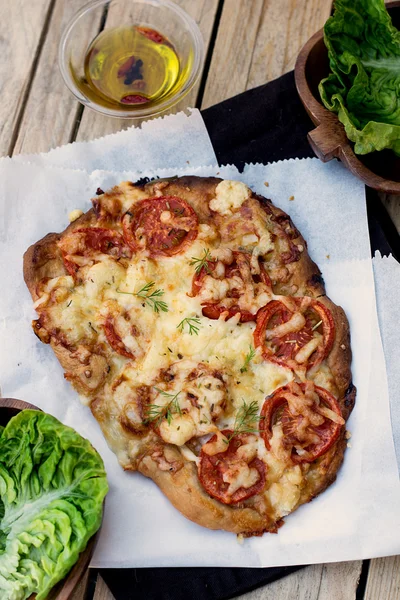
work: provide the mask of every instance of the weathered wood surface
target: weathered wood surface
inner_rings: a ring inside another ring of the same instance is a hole
[[[356,593],[360,572],[361,561],[342,563],[335,563],[323,565],[313,565],[274,582],[265,587],[240,596],[240,600],[354,600]],[[375,600],[381,597],[376,596]]]
[[[13,153],[28,153],[43,152],[63,144],[70,142],[74,134],[77,116],[81,106],[64,84],[58,65],[58,49],[62,31],[75,13],[83,6],[87,4],[87,0],[55,0],[48,33],[44,42],[40,59],[30,85],[30,92]],[[98,34],[100,21],[88,23],[87,33],[88,39]]]
[[[323,26],[331,11],[331,0],[256,0],[225,0],[209,72],[202,105],[205,108],[241,92],[274,79],[293,68],[298,52],[312,34]]]
[[[32,77],[46,31],[52,8],[52,0],[36,0],[32,3],[28,0],[4,0],[1,5],[0,32],[0,84],[1,106],[0,135],[0,155],[11,154],[14,143],[15,137],[24,108]]]
[[[94,600],[114,600],[114,596],[112,595],[104,581],[100,575],[99,574],[97,581],[95,593],[93,599]]]
[[[371,560],[365,593],[364,600],[398,600],[400,597],[400,556],[389,557]]]
[[[70,600],[91,600],[87,595],[88,582],[89,578],[89,571],[87,571],[85,575],[83,577],[80,583],[72,595]],[[114,600],[112,595],[111,595],[109,591],[109,598],[106,600]]]

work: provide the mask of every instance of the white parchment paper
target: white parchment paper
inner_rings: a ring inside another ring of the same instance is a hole
[[[286,161],[265,166],[249,165],[240,175],[234,167],[189,169],[193,174],[214,175],[244,181],[288,212],[307,240],[311,256],[319,265],[325,278],[328,295],[345,309],[349,318],[352,335],[354,381],[358,389],[357,403],[348,425],[352,436],[338,480],[321,496],[289,516],[278,534],[249,539],[240,545],[233,534],[206,530],[188,521],[175,510],[152,482],[138,474],[124,473],[106,444],[88,408],[81,405],[76,394],[67,382],[50,348],[37,341],[28,325],[34,314],[30,297],[22,279],[22,254],[28,246],[50,231],[62,231],[67,224],[67,214],[74,208],[89,209],[89,200],[98,186],[105,188],[131,176],[127,173],[73,171],[0,161],[0,278],[3,288],[0,298],[0,382],[4,396],[18,397],[38,405],[74,427],[92,442],[104,458],[110,484],[102,533],[92,564],[98,567],[186,566],[271,566],[349,560],[400,553],[400,490],[391,427],[386,371],[377,320],[363,186],[338,163],[323,164],[316,159]],[[156,172],[161,176],[180,174],[176,168]]]
[[[126,130],[87,142],[79,142],[62,146],[45,153],[13,156],[13,161],[36,164],[43,166],[54,166],[88,171],[89,173],[96,169],[114,169],[119,171],[130,170],[135,172],[138,178],[142,172],[149,169],[196,167],[200,165],[217,165],[215,154],[200,112],[196,109],[188,109],[188,114],[183,112],[143,122],[140,127],[131,127]]]
[[[391,256],[383,258],[378,250],[373,260],[373,265],[379,322],[387,368],[392,427],[398,465],[400,474],[400,361],[399,328],[400,282],[400,264]]]

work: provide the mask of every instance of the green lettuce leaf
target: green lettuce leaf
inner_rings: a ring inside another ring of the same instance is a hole
[[[43,600],[54,585],[66,575],[91,537],[101,525],[103,499],[109,489],[102,460],[91,444],[72,429],[65,426],[48,414],[32,410],[25,410],[9,421],[0,438],[0,600],[24,600],[36,591],[38,600]]]
[[[320,96],[325,106],[330,110],[338,114],[338,118],[343,123],[348,138],[355,143],[354,151],[358,154],[366,154],[376,150],[391,149],[400,156],[400,33],[394,26],[382,0],[336,0],[334,14],[326,23],[324,29],[324,40],[328,51],[331,73],[319,83]]]

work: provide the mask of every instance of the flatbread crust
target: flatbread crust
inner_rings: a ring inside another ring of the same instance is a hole
[[[85,396],[111,447],[117,454],[121,465],[128,470],[136,470],[153,480],[176,508],[189,519],[210,529],[221,529],[246,535],[276,532],[283,522],[260,493],[235,505],[221,503],[206,492],[199,479],[196,461],[189,459],[179,446],[165,442],[154,428],[132,424],[115,398],[121,375],[112,367],[110,374],[110,358],[115,352],[101,344],[91,344],[89,356],[84,356],[63,337],[62,326],[51,327],[49,318],[39,305],[37,309],[41,316],[32,326],[41,341],[49,343],[65,372],[65,376],[79,393]],[[130,183],[115,188],[93,200],[94,207],[71,224],[60,234],[50,233],[29,248],[24,256],[24,277],[34,302],[39,302],[43,295],[43,282],[68,276],[59,243],[68,235],[80,228],[106,226],[125,211],[132,193],[132,202],[159,196],[183,198],[196,212],[200,223],[211,224],[220,232],[227,228],[227,217],[210,209],[210,204],[217,196],[217,187],[222,180],[215,178],[184,177],[170,180],[155,180],[141,185]],[[335,335],[331,349],[323,363],[327,376],[327,387],[336,398],[343,417],[346,421],[354,405],[355,389],[351,382],[351,356],[349,327],[344,311],[327,297],[321,273],[308,254],[306,242],[293,225],[287,215],[268,200],[252,193],[250,197],[264,207],[265,211],[290,231],[291,241],[300,251],[296,260],[286,263],[284,281],[275,283],[275,294],[300,298],[306,296],[316,299],[330,311],[335,325]],[[287,512],[291,512],[298,506],[313,499],[335,480],[347,444],[345,426],[338,438],[328,451],[311,464],[301,468],[301,480],[298,496]]]

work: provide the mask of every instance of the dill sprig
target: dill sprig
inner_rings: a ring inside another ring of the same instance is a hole
[[[191,257],[192,259],[189,265],[191,266],[195,266],[195,270],[198,275],[204,267],[206,273],[210,274],[209,262],[213,261],[211,254],[208,248],[203,248],[203,256],[199,258],[197,257]]]
[[[171,399],[166,405],[162,406],[155,404],[150,404],[147,408],[145,422],[150,423],[155,423],[156,426],[159,426],[163,418],[165,418],[170,426],[174,414],[182,415],[182,411],[180,407],[178,399],[180,391],[175,394],[171,394],[159,388],[155,387],[153,388],[161,395]]]
[[[321,320],[315,324],[312,328],[312,332],[313,331],[319,327],[322,323],[323,321]]]
[[[258,429],[255,428],[255,424],[259,422],[263,417],[259,416],[258,412],[259,410],[258,402],[254,400],[248,405],[244,399],[242,404],[238,411],[236,416],[232,433],[228,437],[226,443],[229,443],[236,435],[244,433],[258,433]]]
[[[255,357],[256,353],[255,349],[250,345],[249,347],[249,351],[245,358],[244,364],[243,365],[240,369],[241,374],[242,373],[247,372],[247,367],[248,369],[249,364],[253,359]]]
[[[117,288],[116,292],[123,294],[127,294],[135,296],[144,299],[145,303],[151,307],[157,314],[161,311],[168,312],[168,305],[163,301],[158,300],[158,298],[164,295],[164,290],[160,289],[156,289],[153,291],[155,285],[155,281],[151,281],[143,286],[138,292],[128,292],[122,291]]]
[[[200,319],[198,318],[185,318],[177,325],[177,329],[179,329],[182,333],[184,330],[184,328],[186,324],[188,325],[189,329],[189,335],[194,335],[192,334],[198,335],[199,329],[201,325]]]

